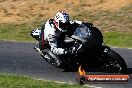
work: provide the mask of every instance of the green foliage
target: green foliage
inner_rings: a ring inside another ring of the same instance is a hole
[[[87,87],[86,87],[74,84],[68,84],[64,83],[62,84],[61,82],[61,84],[49,81],[40,80],[34,79],[27,77],[17,76],[11,75],[7,75],[3,74],[5,75],[0,75],[0,88],[89,88]]]
[[[19,24],[11,24],[13,23],[7,24],[0,24],[0,40],[9,40],[24,41],[33,41],[33,38],[31,38],[30,33],[32,29],[40,27],[44,24],[41,24],[44,22],[40,21],[32,21],[34,22]]]
[[[102,35],[104,35],[104,39],[105,43],[109,45],[116,46],[128,47],[132,47],[132,34],[130,33],[114,32],[107,32]]]

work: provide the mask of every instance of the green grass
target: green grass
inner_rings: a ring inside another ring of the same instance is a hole
[[[39,25],[42,25],[43,22],[41,21],[34,21],[29,23],[15,24],[14,23],[12,24],[13,23],[7,24],[0,24],[0,40],[8,40],[23,41],[33,41],[33,39],[30,35],[31,30],[38,27],[42,27]]]
[[[27,23],[19,24],[1,24],[0,27],[0,40],[8,40],[23,41],[27,41],[25,42],[29,41],[27,42],[35,41],[30,35],[30,31],[34,28],[41,27],[43,22],[41,21],[34,21],[36,22],[29,23],[25,24]],[[123,32],[111,31],[109,32],[102,32],[104,36],[104,42],[109,45],[113,46],[126,47],[132,47],[132,34],[129,32]]]
[[[104,42],[108,45],[116,46],[123,47],[132,47],[132,34],[130,33],[116,32],[105,32],[107,33],[103,33],[104,37]]]
[[[90,87],[85,87],[80,85],[74,84],[59,83],[54,82],[50,81],[39,80],[28,77],[19,76],[11,75],[4,74],[0,74],[0,88],[88,88]]]

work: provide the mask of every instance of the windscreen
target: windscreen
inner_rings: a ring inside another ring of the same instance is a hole
[[[81,24],[76,30],[74,33],[74,35],[79,37],[83,38],[87,37],[91,35],[91,31],[88,29],[90,28],[88,28],[83,24]]]

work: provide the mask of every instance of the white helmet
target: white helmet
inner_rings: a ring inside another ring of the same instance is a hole
[[[57,13],[54,18],[54,21],[55,25],[57,28],[58,29],[63,32],[66,32],[67,31],[67,27],[69,23],[69,15],[64,11],[61,11],[57,12]]]

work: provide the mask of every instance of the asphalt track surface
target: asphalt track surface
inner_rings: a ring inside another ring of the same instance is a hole
[[[14,42],[0,41],[0,73],[10,73],[27,76],[33,77],[38,79],[42,79],[56,81],[71,83],[76,83],[76,80],[77,72],[66,72],[61,69],[56,68],[46,62],[45,61],[45,60],[32,48],[38,44],[36,43],[32,43]],[[125,60],[128,67],[127,69],[129,74],[132,74],[132,49],[119,48],[115,48],[112,50],[114,50],[120,54]],[[132,82],[128,84],[89,84],[87,85],[94,86],[104,88],[132,88]]]

